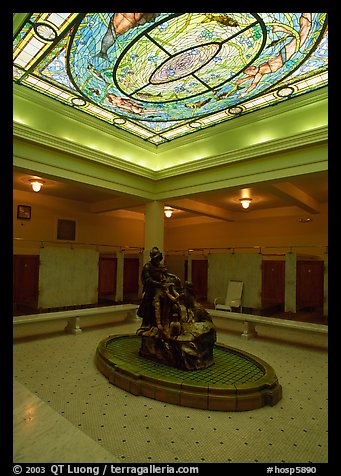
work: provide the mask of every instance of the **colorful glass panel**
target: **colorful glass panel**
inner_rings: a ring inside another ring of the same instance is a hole
[[[79,14],[35,13],[28,17],[14,40],[14,59],[13,80],[151,142],[159,144],[259,109],[320,88],[328,84],[328,42],[327,15],[323,13],[97,13]]]

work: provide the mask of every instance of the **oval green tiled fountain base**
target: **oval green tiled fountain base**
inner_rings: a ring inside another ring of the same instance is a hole
[[[215,344],[213,352],[214,364],[206,369],[194,370],[181,370],[140,356],[139,351],[141,343],[141,337],[134,335],[114,335],[106,338],[99,343],[96,353],[96,363],[98,368],[109,380],[113,384],[135,395],[140,395],[173,404],[203,409],[226,411],[247,411],[269,405],[274,406],[282,397],[282,388],[272,367],[264,361],[246,352],[221,344]]]

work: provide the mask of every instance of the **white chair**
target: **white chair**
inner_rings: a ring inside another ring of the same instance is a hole
[[[232,311],[232,308],[239,308],[239,312],[242,312],[242,304],[241,299],[242,301],[243,281],[236,281],[230,280],[228,284],[227,291],[225,299],[221,297],[214,298],[214,305],[216,310]]]

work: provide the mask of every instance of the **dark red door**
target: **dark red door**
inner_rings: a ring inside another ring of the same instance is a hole
[[[124,257],[124,267],[123,290],[123,299],[126,301],[137,300],[138,296],[139,280],[139,258],[132,258]]]
[[[193,284],[193,288],[195,293],[196,299],[201,300],[207,300],[208,273],[208,260],[198,260],[192,259],[192,278],[191,280]],[[188,261],[185,261],[185,279],[188,280]]]
[[[104,297],[110,295],[116,295],[116,278],[117,262],[117,258],[111,257],[99,257],[99,270],[98,293],[98,297]]]
[[[265,310],[270,309],[279,311],[284,309],[285,295],[285,261],[277,260],[264,260],[262,263],[262,309]]]
[[[33,310],[37,310],[39,287],[39,255],[13,255],[13,299],[16,309],[21,305]]]
[[[297,261],[296,274],[297,281],[296,284],[296,302],[297,310],[300,310],[304,308],[319,308],[323,307],[324,287],[324,261],[303,260],[301,261]]]

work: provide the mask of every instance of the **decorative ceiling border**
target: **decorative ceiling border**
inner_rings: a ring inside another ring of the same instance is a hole
[[[175,176],[229,164],[248,159],[252,159],[263,156],[318,143],[324,142],[328,140],[328,127],[324,126],[315,129],[281,139],[270,140],[263,143],[254,145],[240,149],[236,149],[219,155],[212,156],[195,161],[190,162],[156,172],[156,179],[170,178]]]
[[[77,121],[81,119],[82,123],[106,133],[123,142],[128,142],[144,149],[156,155],[162,155],[162,153],[193,142],[193,137],[191,134],[180,137],[168,143],[161,144],[157,146],[146,141],[125,131],[115,128],[96,118],[66,106],[48,97],[38,93],[25,87],[14,84],[13,89],[14,94],[23,99],[34,102],[44,107],[53,109],[54,112]],[[273,116],[275,107],[278,115],[280,114],[328,99],[328,86],[301,96],[289,99],[273,106],[249,113],[226,123],[226,122],[196,132],[195,138],[196,142],[234,129],[238,127],[250,124]]]
[[[103,132],[123,142],[128,142],[156,154],[157,146],[148,142],[121,129],[119,129],[111,125],[85,113],[78,109],[73,109],[66,105],[47,96],[41,94],[22,85],[13,84],[13,90],[14,94],[23,99],[29,101],[33,101],[37,104],[48,109],[51,109],[58,114],[76,121],[80,121],[84,124]]]
[[[156,181],[184,174],[220,166],[275,153],[296,148],[319,143],[324,142],[328,140],[328,127],[324,126],[292,136],[281,139],[272,140],[240,149],[229,151],[223,154],[207,157],[197,161],[193,161],[183,164],[158,171],[151,170],[94,149],[89,148],[79,144],[65,141],[65,139],[58,138],[50,134],[36,130],[25,125],[14,122],[13,127],[13,136],[42,145],[48,148],[52,148],[72,154],[111,167],[146,178]]]
[[[155,179],[155,173],[149,169],[140,166],[133,163],[91,148],[57,137],[44,131],[39,131],[24,124],[20,124],[17,122],[13,122],[13,136],[22,139],[39,144],[47,148],[51,148],[89,160],[127,172],[150,179]]]

